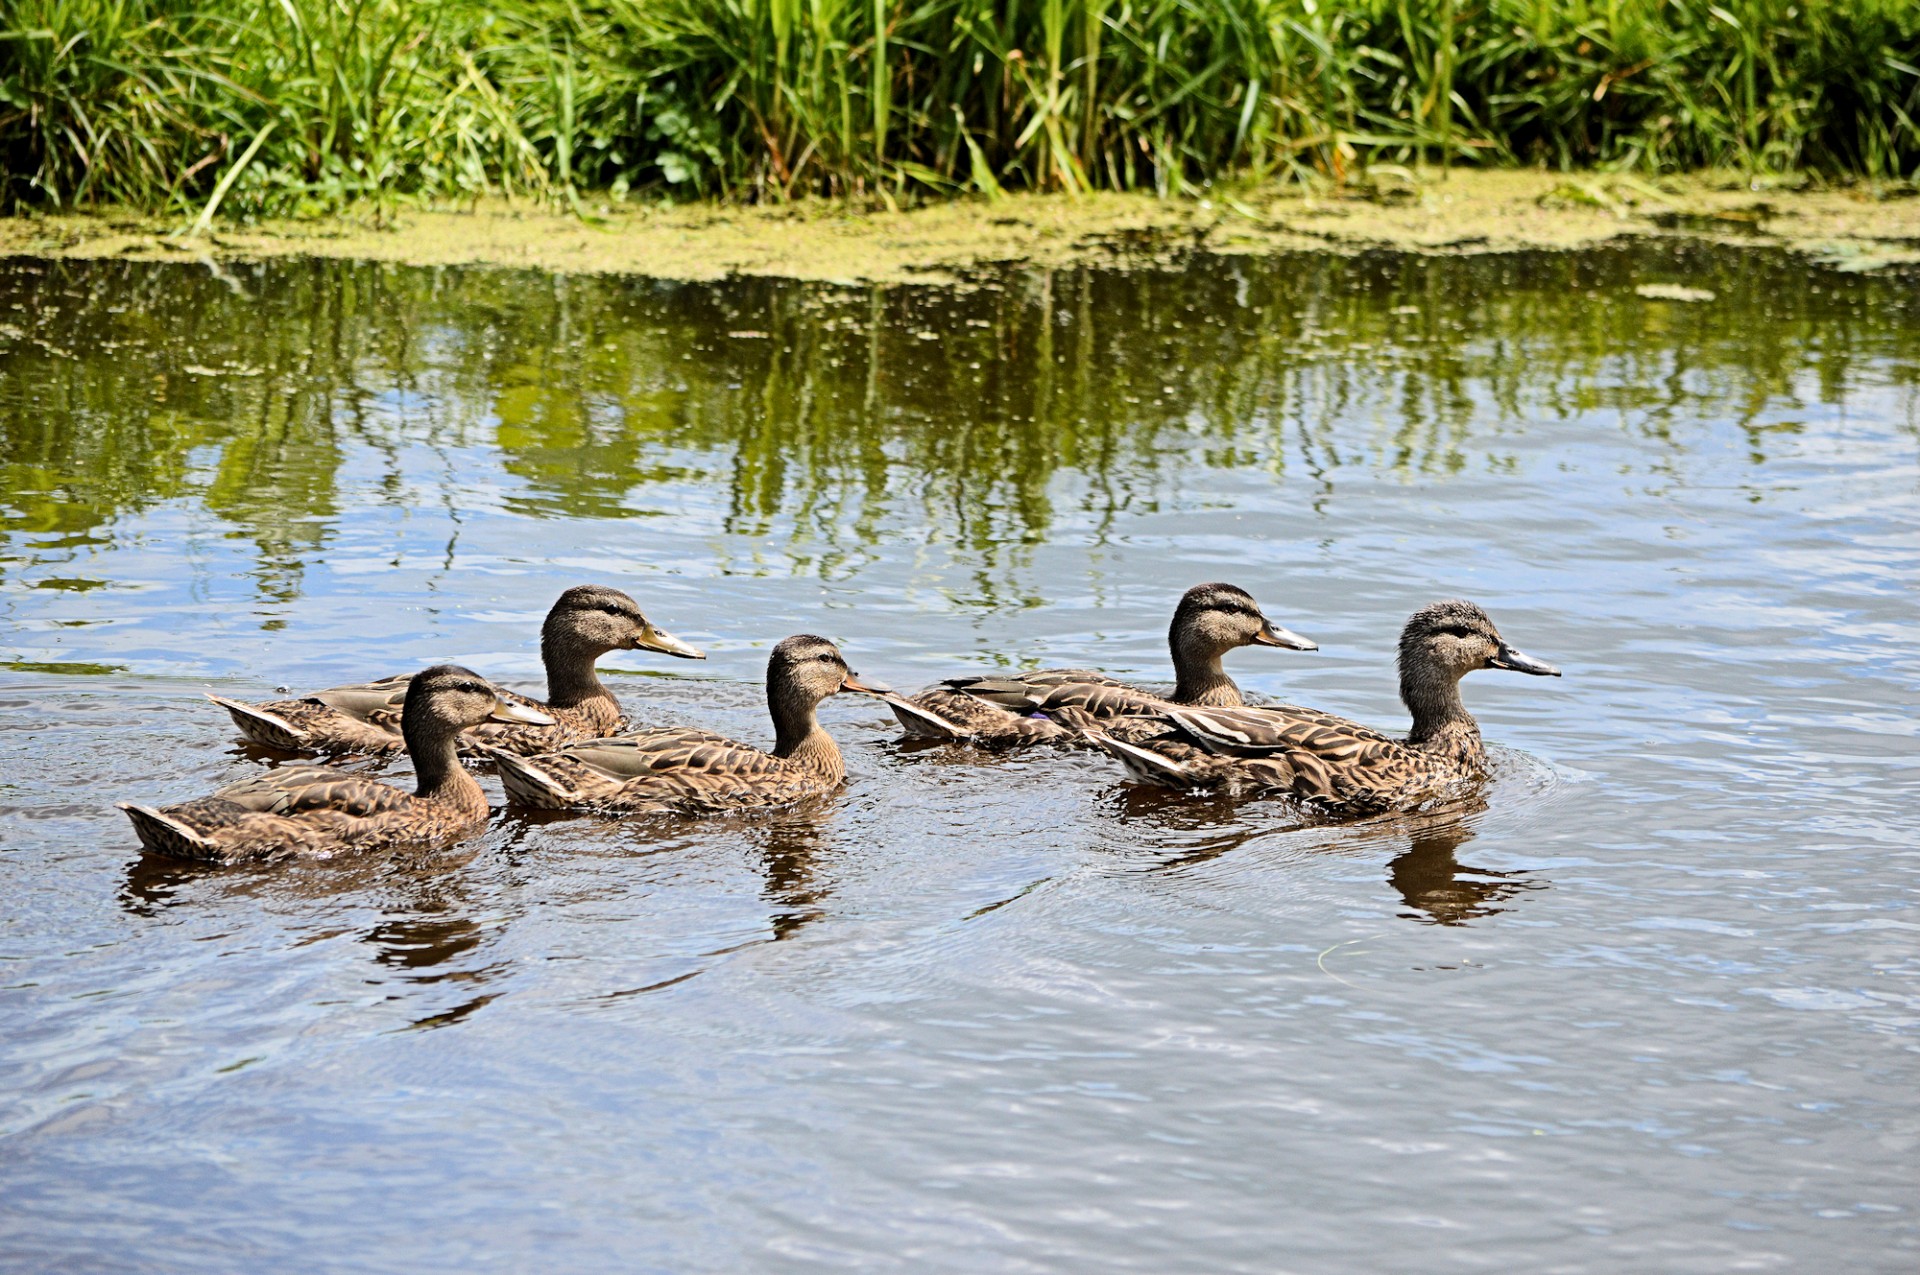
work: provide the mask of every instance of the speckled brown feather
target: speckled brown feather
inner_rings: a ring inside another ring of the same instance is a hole
[[[562,593],[543,623],[541,643],[550,703],[502,690],[502,700],[553,718],[551,726],[488,721],[461,733],[458,751],[468,756],[503,750],[528,755],[551,750],[572,741],[614,734],[627,724],[619,704],[593,672],[598,656],[617,649],[648,649],[691,658],[704,658],[698,651],[654,629],[626,594],[603,586],[577,586]],[[356,753],[379,754],[403,751],[401,712],[410,678],[405,675],[315,692],[295,699],[253,704],[209,695],[229,713],[242,736],[255,743],[287,751],[329,754]]]
[[[888,703],[908,737],[970,741],[992,745],[1038,742],[1067,738],[1067,732],[1050,721],[1015,711],[963,691],[944,687],[933,688],[912,697],[888,697]]]
[[[1484,775],[1484,753],[1477,736],[1443,752],[1414,747],[1360,724],[1330,714],[1286,705],[1262,709],[1170,709],[1166,716],[1182,736],[1219,756],[1195,768],[1216,784],[1277,789],[1332,814],[1357,815],[1409,808],[1462,791]]]
[[[328,858],[344,852],[360,853],[403,846],[431,846],[459,840],[485,824],[488,812],[483,798],[477,807],[463,807],[433,799],[424,799],[370,779],[336,775],[327,783],[306,785],[270,800],[261,779],[159,810],[123,804],[147,849],[177,857],[223,863],[262,862],[291,857]],[[232,793],[244,788],[246,800],[233,800]]]
[[[1069,709],[1052,716],[1119,759],[1137,779],[1166,786],[1277,790],[1328,814],[1351,816],[1405,810],[1458,796],[1484,777],[1485,753],[1478,727],[1458,696],[1459,678],[1477,668],[1501,668],[1556,677],[1559,671],[1509,648],[1482,610],[1470,603],[1450,599],[1417,610],[1402,631],[1400,659],[1402,698],[1415,716],[1409,737],[1402,741],[1347,719],[1300,706],[1218,707],[1171,704],[1138,718],[1132,733],[1113,729]],[[1158,736],[1139,737],[1156,724],[1164,728]]]
[[[989,745],[1048,741],[1073,743],[1079,738],[1040,714],[1074,707],[1102,721],[1157,711],[1167,700],[1161,695],[1085,669],[1047,669],[1023,673],[954,678],[909,699],[911,705],[951,723],[950,734],[929,730],[896,707],[895,714],[909,735],[962,739]],[[1231,698],[1240,702],[1236,687]]]
[[[767,684],[769,711],[775,723],[777,745],[771,753],[711,731],[694,728],[666,728],[583,742],[527,759],[498,752],[494,755],[510,801],[539,808],[616,812],[675,811],[688,814],[786,803],[835,788],[844,780],[844,764],[839,749],[814,716],[822,699],[843,689],[882,693],[858,683],[831,642],[808,634],[783,639],[769,657]]]
[[[1056,710],[1056,719],[1115,756],[1138,778],[1164,786],[1278,791],[1330,814],[1349,816],[1408,808],[1458,792],[1482,776],[1484,763],[1476,735],[1473,748],[1434,752],[1413,747],[1356,722],[1300,706],[1200,708],[1168,704],[1159,715],[1132,718],[1120,728]],[[1110,746],[1112,739],[1153,752],[1164,765]]]
[[[404,730],[420,787],[412,794],[366,776],[326,766],[293,766],[263,772],[205,796],[163,808],[121,803],[144,845],[155,852],[205,861],[230,863],[372,851],[400,846],[433,846],[468,836],[486,822],[489,810],[484,793],[456,759],[455,738],[461,729],[495,714],[509,718],[524,711],[502,704],[498,689],[471,671],[454,666],[438,666],[418,674],[404,707]]]
[[[845,775],[842,767],[781,758],[739,741],[701,729],[662,728],[609,739],[591,740],[524,760],[512,755],[495,755],[510,802],[551,810],[568,808],[628,812],[669,810],[690,813],[786,803],[835,788]]]
[[[385,754],[405,751],[400,729],[400,709],[410,677],[400,676],[348,687],[331,688],[300,699],[250,703],[209,695],[209,699],[227,709],[240,733],[251,742],[285,751],[327,754]],[[462,732],[457,744],[462,755],[480,756],[499,749],[527,755],[548,751],[569,742],[618,732],[625,720],[616,702],[595,698],[573,708],[558,707],[503,689],[501,699],[554,717],[553,726],[487,722]],[[263,714],[286,724],[292,731],[278,730]],[[372,703],[377,693],[387,702]]]
[[[1178,681],[1166,695],[1128,684],[1089,669],[1067,668],[953,678],[914,697],[891,699],[896,717],[910,737],[955,739],[994,746],[1035,741],[1086,742],[1082,736],[1055,726],[1046,715],[1058,710],[1076,710],[1102,722],[1154,713],[1165,702],[1206,705],[1240,705],[1243,701],[1238,687],[1220,666],[1220,656],[1237,647],[1259,643],[1313,649],[1313,643],[1271,625],[1245,590],[1222,583],[1206,583],[1187,590],[1176,608],[1167,637]],[[988,703],[999,712],[967,705],[968,698]]]

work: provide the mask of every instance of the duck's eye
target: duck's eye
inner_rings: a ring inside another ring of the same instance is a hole
[[[1441,628],[1439,632],[1445,635],[1461,639],[1465,639],[1474,635],[1472,630],[1462,625],[1452,625]]]

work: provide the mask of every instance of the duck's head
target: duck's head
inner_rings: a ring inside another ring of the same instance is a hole
[[[840,651],[830,640],[814,635],[802,634],[788,637],[776,645],[769,658],[767,680],[769,699],[790,699],[811,707],[839,692],[846,691],[885,696],[887,688],[860,681],[850,669]]]
[[[1556,667],[1528,656],[1508,644],[1483,610],[1474,603],[1458,599],[1433,602],[1415,612],[1406,623],[1400,640],[1399,663],[1403,683],[1443,678],[1456,682],[1466,674],[1481,669],[1501,669],[1541,676],[1562,676]]]
[[[1168,637],[1177,661],[1182,654],[1201,659],[1213,659],[1240,646],[1259,645],[1306,651],[1317,650],[1317,643],[1269,621],[1248,592],[1230,584],[1216,582],[1196,585],[1183,595],[1174,614]]]
[[[482,676],[462,666],[447,664],[429,668],[411,677],[403,706],[402,727],[410,745],[423,734],[448,735],[489,720],[537,725],[551,725],[554,719],[546,714],[502,699],[499,689]]]
[[[705,659],[704,653],[652,625],[628,594],[606,586],[586,585],[567,589],[552,606],[542,630],[543,653],[561,649],[590,653],[596,657],[609,651],[634,649],[649,650],[681,658]]]

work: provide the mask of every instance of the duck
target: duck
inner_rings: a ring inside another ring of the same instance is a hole
[[[489,720],[537,726],[551,725],[551,716],[520,703],[480,675],[460,665],[434,666],[409,677],[401,710],[401,731],[418,780],[413,792],[332,766],[285,766],[223,788],[210,795],[164,807],[119,802],[147,850],[172,857],[224,864],[268,861],[291,857],[328,858],[350,852],[449,844],[477,832],[491,812],[484,792],[458,759],[457,742],[462,731]]]
[[[1478,724],[1462,702],[1459,683],[1470,672],[1493,669],[1560,678],[1560,669],[1511,647],[1482,608],[1469,601],[1452,599],[1431,603],[1414,612],[1403,627],[1398,652],[1400,694],[1414,721],[1402,740],[1338,716],[1299,706],[1244,707],[1168,704],[1151,717],[1159,732],[1147,739],[1119,737],[1090,713],[1070,704],[1048,711],[1050,718],[1112,755],[1139,781],[1168,787],[1261,790],[1287,795],[1312,811],[1339,817],[1371,815],[1424,807],[1457,796],[1485,776],[1486,754]]]
[[[1125,733],[1124,721],[1156,713],[1166,704],[1232,708],[1245,703],[1239,688],[1223,668],[1222,659],[1231,650],[1252,645],[1307,651],[1318,650],[1317,643],[1268,620],[1248,591],[1225,582],[1208,582],[1189,588],[1177,604],[1169,627],[1168,640],[1176,681],[1170,693],[1161,694],[1085,669],[1048,669],[1016,674],[951,678],[913,697],[893,696],[886,699],[907,737],[999,745],[1071,740],[1076,734],[1047,715],[1055,710],[1076,709]]]
[[[597,676],[596,659],[613,650],[644,649],[684,659],[705,659],[704,652],[654,627],[627,593],[607,586],[583,585],[566,589],[552,605],[541,630],[541,654],[547,677],[547,702],[502,691],[504,700],[531,709],[549,720],[546,725],[489,721],[460,736],[459,751],[473,755],[483,746],[523,753],[545,752],[572,740],[614,734],[625,722],[619,702]],[[362,684],[331,688],[296,699],[251,703],[211,694],[206,698],[225,709],[246,741],[284,751],[325,754],[398,752],[406,748],[399,722],[410,679],[404,674]]]
[[[510,803],[539,808],[609,812],[694,814],[785,804],[834,789],[844,781],[845,767],[840,748],[817,720],[816,709],[827,698],[843,691],[885,696],[888,689],[858,680],[835,643],[823,637],[804,633],[783,639],[771,651],[766,672],[766,693],[776,741],[769,751],[699,728],[659,728],[571,744],[559,750],[527,757],[500,750],[492,751]]]

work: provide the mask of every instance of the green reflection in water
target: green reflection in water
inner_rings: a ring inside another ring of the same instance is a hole
[[[832,580],[852,573],[884,537],[908,534],[948,542],[976,561],[982,603],[1013,606],[1008,572],[1059,523],[1063,498],[1099,532],[1117,515],[1180,507],[1178,475],[1192,463],[1293,475],[1324,509],[1346,467],[1425,480],[1515,466],[1518,440],[1572,414],[1605,411],[1681,456],[1688,422],[1715,415],[1741,421],[1756,465],[1812,387],[1822,405],[1843,404],[1864,358],[1881,378],[1912,378],[1913,310],[1911,280],[1833,275],[1769,253],[1649,244],[1585,254],[1457,258],[1198,258],[1174,270],[1007,272],[966,288],[833,288],[755,280],[713,285],[313,262],[240,267],[18,262],[0,265],[0,571],[112,540],[115,520],[171,502],[208,514],[254,547],[260,597],[290,601],[343,518],[342,466],[360,465],[358,498],[404,507],[426,498],[401,458],[411,449],[495,448],[500,482],[432,497],[449,503],[495,500],[526,517],[628,520],[627,537],[676,512],[667,492],[693,482],[721,492],[723,531],[748,538],[784,532],[791,569]],[[1643,299],[1635,284],[1680,279],[1718,294],[1706,305]],[[35,587],[87,589],[99,581],[63,574]]]
[[[73,676],[108,676],[126,672],[126,666],[78,661],[51,661],[7,660],[0,662],[0,667],[15,672]]]

